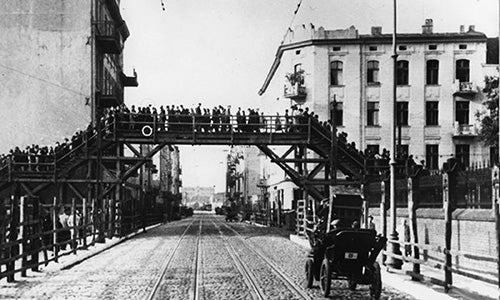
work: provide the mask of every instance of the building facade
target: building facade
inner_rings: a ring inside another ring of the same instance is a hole
[[[478,138],[479,123],[476,114],[485,111],[482,103],[487,50],[487,37],[470,26],[453,33],[434,33],[432,20],[426,20],[421,33],[398,34],[396,73],[397,120],[401,151],[412,155],[417,162],[424,161],[428,169],[438,169],[450,156],[458,157],[466,166],[489,158],[490,149],[485,147]],[[312,25],[300,26],[288,34],[288,41],[278,49],[277,61],[283,56],[282,63],[288,74],[299,74],[299,80],[286,80],[284,96],[293,100],[300,105],[308,107],[324,121],[333,116],[338,131],[348,133],[348,142],[355,142],[360,151],[367,149],[381,153],[384,148],[390,149],[391,141],[393,98],[392,92],[393,82],[392,35],[383,33],[381,27],[372,27],[371,34],[359,34],[355,26],[342,30],[326,30],[321,27],[317,29]],[[275,62],[261,92],[263,93],[279,64]]]
[[[160,172],[159,176],[160,184],[160,191],[174,195],[179,195],[181,191],[182,183],[182,170],[180,164],[180,159],[179,148],[176,146],[171,146],[169,145],[160,150]]]
[[[122,54],[124,43],[129,35],[128,29],[120,13],[120,0],[50,0],[42,1],[34,0],[18,1],[0,0],[0,9],[2,16],[0,23],[0,54],[2,58],[0,66],[0,83],[2,87],[0,94],[0,152],[4,153],[16,146],[23,147],[30,144],[50,145],[72,135],[78,130],[85,129],[91,121],[96,119],[101,108],[123,104],[123,90],[125,86],[137,86],[137,78],[124,75]]]

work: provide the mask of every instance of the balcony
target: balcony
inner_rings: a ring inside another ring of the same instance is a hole
[[[296,101],[297,102],[304,102],[307,95],[305,86],[297,82],[293,85],[289,83],[285,84],[284,89],[284,96],[285,98],[289,98]]]
[[[137,87],[138,85],[137,74],[135,70],[133,72],[133,76],[128,76],[122,72],[121,71],[120,78],[121,82],[124,87]]]
[[[121,105],[123,102],[123,89],[122,85],[117,82],[108,72],[105,72],[105,76],[102,80],[98,82],[97,88],[100,93],[99,101],[99,105],[101,108],[106,107],[111,107]]]
[[[472,124],[458,124],[458,122],[455,122],[454,129],[453,138],[472,138],[477,137],[478,134],[476,125]]]
[[[473,82],[463,82],[455,81],[454,86],[454,95],[467,96],[474,96],[478,93],[478,89],[476,84]]]
[[[98,47],[105,53],[115,54],[119,54],[122,52],[124,44],[122,35],[119,29],[113,21],[105,21],[103,22],[98,22],[96,25],[96,39]]]

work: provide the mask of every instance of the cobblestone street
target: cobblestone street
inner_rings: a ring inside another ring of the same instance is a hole
[[[205,214],[156,227],[116,246],[67,270],[37,273],[14,283],[0,282],[0,298],[5,299],[202,299],[313,299],[322,298],[318,283],[311,291],[305,288],[304,264],[306,257],[306,250],[290,241],[284,231],[272,228],[264,228],[242,223],[227,223],[219,216]],[[331,295],[332,299],[369,299],[369,286],[360,286],[352,293],[348,288],[347,283],[334,281]],[[385,287],[382,294],[382,299],[414,299],[396,290]]]

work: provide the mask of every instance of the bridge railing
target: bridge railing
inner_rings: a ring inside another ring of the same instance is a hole
[[[248,116],[226,115],[215,116],[207,115],[175,115],[165,116],[154,114],[145,114],[119,113],[114,116],[113,122],[117,126],[112,130],[127,131],[142,131],[143,135],[147,136],[151,136],[158,132],[181,132],[204,133],[260,133],[277,134],[292,133],[305,134],[309,133],[310,122],[308,118],[303,116]]]

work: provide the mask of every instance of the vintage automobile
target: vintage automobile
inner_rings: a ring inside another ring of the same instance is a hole
[[[379,299],[381,294],[382,286],[380,267],[376,259],[381,250],[385,247],[387,240],[386,238],[376,234],[375,230],[366,229],[338,228],[327,233],[323,228],[319,227],[308,235],[312,249],[308,256],[305,267],[307,282],[307,287],[311,288],[315,279],[319,280],[322,293],[327,298],[330,293],[332,280],[348,280],[349,290],[355,290],[358,284],[370,284],[370,293],[371,299]]]

